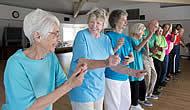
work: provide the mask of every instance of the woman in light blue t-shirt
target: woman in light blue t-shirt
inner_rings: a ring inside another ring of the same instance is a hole
[[[60,22],[55,16],[47,12],[40,9],[37,9],[28,14],[24,19],[24,24],[23,28],[26,36],[29,40],[31,45],[29,48],[23,50],[21,49],[19,50],[10,57],[7,62],[4,74],[4,83],[5,87],[6,101],[1,110],[52,110],[52,104],[73,88],[77,86],[81,85],[84,78],[84,73],[87,68],[87,64],[81,64],[73,71],[73,75],[67,80],[65,73],[64,73],[60,64],[54,52],[56,46],[60,40],[59,31]]]
[[[122,74],[114,71],[109,68],[106,68],[105,74],[106,78],[106,83],[105,88],[106,86],[105,93],[105,97],[104,104],[105,110],[127,110],[130,108],[131,104],[131,95],[130,84],[129,79],[127,74]],[[123,30],[126,28],[127,24],[127,13],[122,10],[116,10],[112,11],[109,17],[109,23],[112,28],[112,31],[107,33],[106,33],[109,37],[111,41],[112,46],[114,49],[115,53],[119,55],[121,59],[121,64],[127,67],[129,67],[129,64],[134,61],[133,53],[133,49],[131,43],[130,38],[123,33]],[[120,44],[123,44],[121,47]],[[123,41],[121,40],[124,39]]]
[[[114,55],[113,51],[109,37],[102,32],[107,16],[106,18],[106,13],[104,9],[97,9],[90,13],[88,19],[88,28],[80,31],[76,35],[73,47],[73,55],[70,69],[69,76],[72,75],[73,71],[76,67],[77,62],[83,62],[87,63],[88,67],[88,70],[84,77],[84,81],[82,85],[74,89],[71,90],[69,94],[71,101],[72,109],[75,110],[102,110],[103,108],[103,101],[105,89],[105,67],[111,67],[112,70],[115,71],[126,74],[131,74],[134,76],[142,76],[144,71],[133,70],[128,68],[127,67],[122,65],[117,65],[120,61],[120,59],[118,55]]]

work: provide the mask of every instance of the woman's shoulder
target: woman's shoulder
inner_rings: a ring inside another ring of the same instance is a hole
[[[88,28],[84,29],[83,29],[77,32],[77,34],[84,34],[88,33]]]
[[[24,57],[23,53],[24,54],[22,50],[23,49],[20,49],[16,51],[13,55],[8,58],[8,61],[17,60],[22,59],[20,58],[24,58]]]

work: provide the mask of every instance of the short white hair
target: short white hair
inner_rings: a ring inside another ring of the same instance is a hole
[[[139,35],[142,30],[143,32],[146,28],[144,24],[140,23],[134,23],[136,24],[132,25],[129,32],[131,36],[134,36],[135,34]]]
[[[33,35],[31,35],[35,32],[39,32],[42,38],[44,38],[48,36],[48,32],[51,32],[53,29],[53,25],[55,25],[55,24],[59,26],[60,26],[60,23],[56,16],[53,15],[41,9],[37,9],[33,11],[26,15],[24,19],[23,28],[25,36],[29,39],[31,45],[32,45],[34,41],[33,39]]]

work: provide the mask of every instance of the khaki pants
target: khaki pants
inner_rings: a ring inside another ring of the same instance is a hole
[[[154,90],[154,88],[157,78],[157,74],[155,69],[154,64],[152,57],[150,57],[143,55],[144,63],[144,67],[147,72],[147,73],[144,78],[145,78],[146,90],[146,96],[151,96]]]

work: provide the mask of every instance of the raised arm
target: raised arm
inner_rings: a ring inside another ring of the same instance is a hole
[[[114,51],[115,54],[123,45],[124,43],[124,38],[120,38],[117,42],[117,46],[113,49]]]
[[[140,50],[141,52],[141,50],[152,36],[153,34],[153,32],[150,32],[148,36],[144,39],[143,40],[140,44],[134,47],[135,50],[139,52]]]

